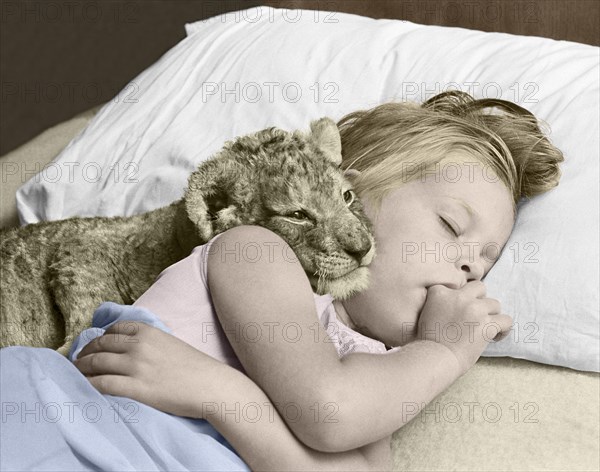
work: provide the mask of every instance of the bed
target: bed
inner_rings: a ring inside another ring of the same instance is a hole
[[[593,276],[583,287],[591,297],[588,305],[571,305],[565,308],[585,325],[586,343],[572,346],[572,351],[547,353],[516,343],[513,351],[491,350],[473,368],[392,437],[394,471],[517,471],[530,470],[567,471],[600,471],[600,381],[593,343],[598,343],[597,286]],[[98,214],[131,214],[157,207],[178,197],[174,191],[149,192],[161,185],[176,188],[194,163],[204,158],[230,135],[237,135],[262,125],[255,108],[239,107],[237,113],[248,113],[249,119],[220,132],[205,132],[203,153],[190,151],[199,141],[170,148],[171,163],[183,161],[174,175],[159,178],[151,173],[153,168],[160,173],[164,162],[148,160],[148,174],[139,174],[148,186],[123,198],[123,202],[93,197],[101,192],[92,185],[77,188],[78,182],[57,181],[25,182],[22,169],[42,168],[53,161],[59,164],[74,158],[102,163],[99,150],[89,157],[81,152],[102,134],[109,132],[125,119],[117,100],[93,108],[51,128],[2,158],[1,227],[79,214],[88,217],[95,207]],[[478,32],[444,27],[441,31],[406,24],[405,44],[422,40],[421,34],[465,34],[458,41],[469,40],[485,49],[484,39],[510,49],[515,38],[508,35],[483,36]],[[532,46],[539,47],[538,53],[567,54],[571,57],[598,56],[597,48],[581,49],[572,43],[556,45],[540,38],[527,38]],[[531,105],[554,127],[555,139],[574,132],[556,118],[563,110],[556,104],[546,109],[539,102]],[[280,121],[291,129],[302,120],[305,113],[342,113],[320,103],[306,108],[297,106]],[[597,163],[582,176],[582,170],[573,171],[571,177],[597,195]],[[214,33],[210,28],[218,28],[219,22],[208,24],[198,22],[186,25],[189,42]],[[350,108],[395,98],[370,89],[363,99],[346,104]],[[413,79],[404,78],[404,95],[420,93],[419,69],[415,66]],[[549,197],[522,207],[526,216],[542,212],[544,200],[551,206],[556,204]],[[545,97],[544,81],[539,81],[540,99],[561,95],[558,87]],[[350,15],[337,17],[364,28],[369,25]],[[598,147],[597,129],[582,146]],[[586,262],[589,274],[598,269],[591,266],[598,251],[593,251]],[[124,139],[121,130],[105,137],[116,142]],[[164,56],[157,64],[161,67],[180,56]],[[120,162],[113,144],[107,161]],[[566,147],[567,165],[569,156],[581,153],[581,149]],[[135,83],[156,78],[146,71]],[[476,71],[477,55],[473,62],[459,65]],[[584,119],[598,122],[597,112],[593,110]],[[535,72],[553,75],[550,65]],[[597,161],[597,155],[590,151],[586,163]],[[576,76],[587,77],[591,70],[583,68]],[[378,23],[378,30],[390,29],[394,25]],[[498,81],[501,91],[507,93],[510,89]],[[591,231],[597,231],[597,219],[591,223]],[[513,295],[515,311],[521,302]],[[584,86],[572,79],[573,88]],[[59,207],[43,198],[61,202]],[[117,193],[120,188],[113,186],[108,191]],[[536,212],[526,213],[536,203]],[[532,277],[532,272],[525,272],[522,277]],[[597,235],[588,242],[596,245]],[[534,87],[522,89],[527,95]],[[453,81],[451,72],[445,83]],[[126,207],[125,201],[138,203]],[[592,105],[597,97],[591,94]],[[274,116],[281,116],[281,109]]]

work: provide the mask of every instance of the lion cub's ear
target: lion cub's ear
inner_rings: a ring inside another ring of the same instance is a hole
[[[336,123],[330,118],[325,117],[318,120],[312,121],[310,127],[313,141],[329,160],[338,165],[342,163],[341,146],[341,138]]]

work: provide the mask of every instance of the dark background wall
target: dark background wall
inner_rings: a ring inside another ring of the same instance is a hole
[[[293,1],[212,0],[0,0],[1,29],[0,38],[0,156],[30,139],[47,128],[114,97],[132,78],[156,61],[161,55],[185,37],[184,24],[226,12],[263,5],[285,8],[301,8],[326,11],[341,11],[379,18],[402,19],[418,23],[454,26],[483,30],[542,36],[599,45],[600,1],[596,0],[300,0]]]

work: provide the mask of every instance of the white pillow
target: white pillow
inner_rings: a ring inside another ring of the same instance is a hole
[[[348,14],[257,7],[186,25],[188,35],[131,83],[101,110],[85,130],[40,175],[23,185],[16,195],[22,224],[74,216],[131,215],[161,207],[181,197],[189,174],[228,139],[273,125],[286,129],[306,128],[310,120],[327,115],[337,120],[349,112],[393,100],[422,101],[439,92],[453,88],[469,92],[476,97],[497,97],[517,102],[551,125],[550,139],[564,152],[563,178],[557,189],[521,204],[516,227],[500,260],[486,278],[489,296],[501,300],[504,312],[514,316],[514,336],[488,347],[484,355],[516,357],[583,370],[599,371],[599,214],[598,193],[599,171],[599,52],[597,47],[548,39],[415,24],[396,20],[379,20]]]

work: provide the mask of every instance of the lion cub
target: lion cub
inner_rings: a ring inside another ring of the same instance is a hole
[[[162,270],[189,255],[194,247],[208,242],[213,236],[239,225],[260,225],[276,233],[290,245],[305,271],[314,291],[319,294],[329,293],[335,298],[342,299],[367,287],[369,282],[367,266],[376,252],[371,223],[364,214],[362,206],[339,167],[342,161],[340,136],[336,125],[329,117],[312,122],[310,133],[291,132],[270,128],[227,142],[222,150],[199,166],[191,175],[183,198],[165,207],[131,217],[110,217],[74,218],[33,224],[0,232],[1,289],[0,306],[0,347],[15,345],[56,348],[66,356],[76,336],[91,324],[93,312],[104,300],[130,305],[150,287]]]

